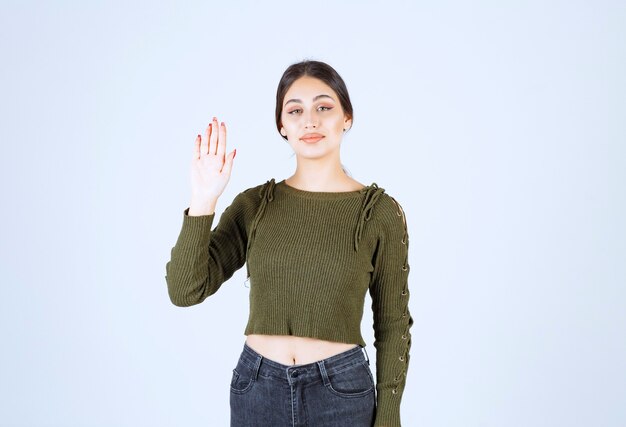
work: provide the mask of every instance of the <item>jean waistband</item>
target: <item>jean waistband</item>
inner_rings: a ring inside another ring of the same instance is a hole
[[[261,375],[282,378],[287,378],[296,373],[301,376],[317,376],[320,371],[320,364],[328,373],[332,373],[340,371],[344,368],[357,363],[361,363],[365,361],[369,366],[369,358],[364,354],[365,348],[360,345],[346,351],[318,361],[306,364],[294,365],[285,365],[273,360],[267,358],[258,353],[244,342],[243,350],[240,356],[240,361],[253,370],[257,370]]]

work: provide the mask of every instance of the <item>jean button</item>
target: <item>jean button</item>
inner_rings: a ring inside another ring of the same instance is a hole
[[[294,370],[292,373],[292,377],[297,377],[299,373],[297,370]]]

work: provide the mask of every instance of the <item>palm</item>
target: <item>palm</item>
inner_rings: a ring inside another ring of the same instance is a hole
[[[226,145],[226,128],[224,122],[220,127],[215,117],[211,125],[207,126],[205,139],[198,135],[195,143],[192,161],[191,176],[192,193],[194,198],[205,199],[218,198],[223,192],[230,178],[235,151],[231,152],[228,156],[225,155]]]

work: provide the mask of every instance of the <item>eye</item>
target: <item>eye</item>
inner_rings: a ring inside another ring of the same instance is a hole
[[[328,111],[332,110],[333,107],[321,106],[320,105],[319,109],[324,109],[321,111]],[[295,109],[291,111],[286,114],[293,115],[294,113],[301,112],[301,109]]]

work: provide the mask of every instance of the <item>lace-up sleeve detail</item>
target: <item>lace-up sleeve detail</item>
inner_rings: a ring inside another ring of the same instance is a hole
[[[275,179],[273,178],[262,185],[259,191],[258,196],[260,200],[260,204],[250,228],[249,236],[247,244],[246,255],[246,266],[247,278],[251,277],[250,276],[248,261],[250,250],[255,237],[257,226],[264,214],[267,204],[273,200],[275,183]]]
[[[409,310],[409,299],[408,276],[410,268],[408,254],[409,240],[406,216],[400,204],[392,197],[387,195],[385,203],[381,204],[380,213],[376,216],[380,221],[378,243],[374,257],[374,269],[369,289],[372,300],[372,308],[374,316],[374,328],[376,355],[378,409],[375,426],[400,426],[400,404],[406,382],[410,357],[411,339],[410,330],[413,324],[413,319]]]

